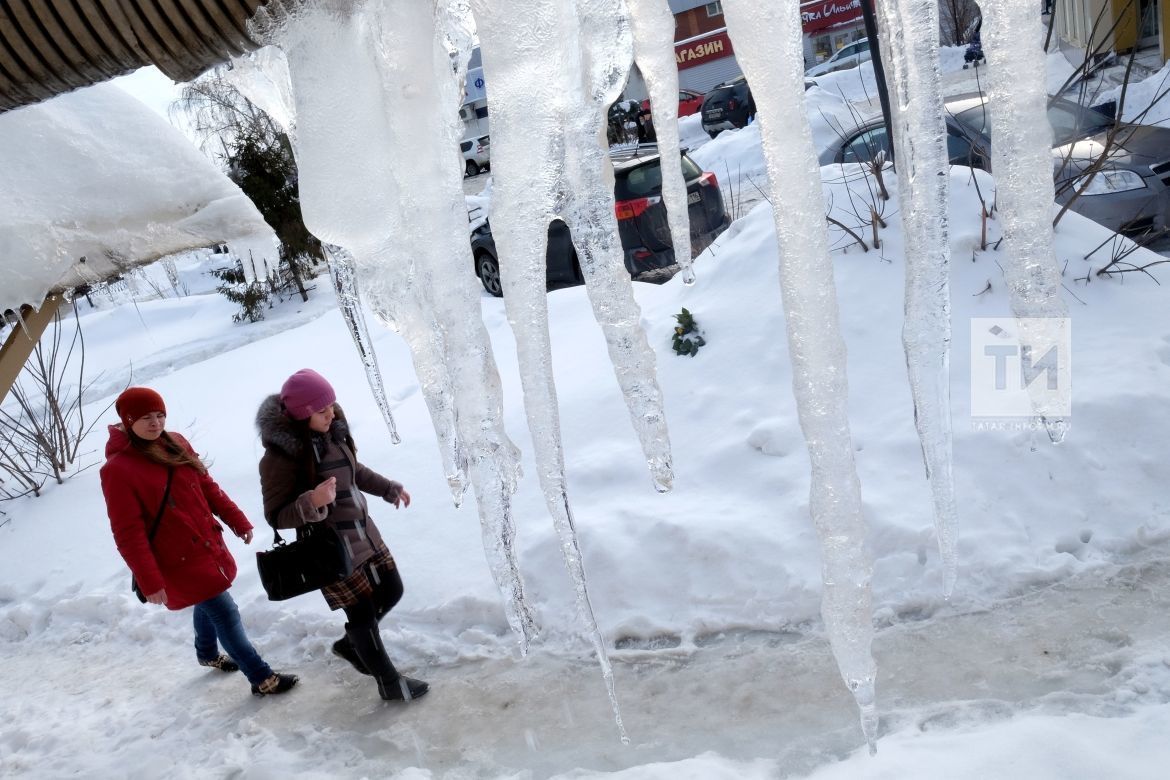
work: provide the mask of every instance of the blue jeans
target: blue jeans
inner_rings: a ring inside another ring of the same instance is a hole
[[[201,661],[211,661],[219,656],[219,644],[237,664],[251,684],[258,684],[272,675],[273,671],[262,659],[246,636],[237,606],[227,590],[219,595],[195,605],[193,609],[193,617],[195,636],[194,642],[197,658]]]

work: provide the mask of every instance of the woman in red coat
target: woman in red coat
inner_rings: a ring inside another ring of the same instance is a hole
[[[218,515],[246,544],[252,540],[252,524],[212,478],[190,444],[182,436],[165,431],[166,408],[160,394],[148,388],[136,387],[125,390],[114,404],[122,424],[109,427],[110,437],[100,478],[115,541],[147,602],[176,610],[193,606],[196,656],[200,664],[228,671],[242,670],[256,695],[283,693],[295,685],[297,676],[274,673],[258,654],[244,632],[237,607],[228,590],[237,573],[236,564],[223,539],[223,529],[212,514]],[[228,655],[220,654],[220,644]]]

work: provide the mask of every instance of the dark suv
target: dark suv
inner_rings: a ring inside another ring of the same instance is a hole
[[[752,95],[745,78],[741,76],[710,89],[704,99],[701,110],[701,126],[713,139],[724,129],[742,128],[747,125],[750,119],[755,116],[756,110]]]
[[[615,208],[626,267],[634,279],[649,281],[665,281],[672,276],[676,265],[665,206],[662,201],[660,157],[655,146],[643,146],[630,157],[614,161],[615,177]],[[680,159],[686,187],[693,255],[699,255],[730,223],[714,173],[702,171],[685,152]],[[583,283],[583,278],[568,226],[562,220],[554,220],[549,226],[546,256],[548,285],[558,287]],[[489,223],[485,222],[470,233],[475,272],[488,292],[496,296],[502,295],[497,254]]]

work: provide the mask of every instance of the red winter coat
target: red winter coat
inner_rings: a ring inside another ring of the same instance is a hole
[[[116,545],[144,593],[149,595],[165,589],[168,609],[178,610],[214,597],[229,588],[237,573],[236,563],[223,539],[223,529],[212,513],[218,515],[239,537],[253,528],[242,512],[210,476],[189,465],[175,467],[168,501],[153,541],[148,543],[148,535],[158,513],[166,485],[167,467],[149,459],[131,446],[129,436],[121,426],[109,426],[110,438],[106,447],[106,461],[99,474]],[[187,440],[173,432],[168,435],[193,452]]]

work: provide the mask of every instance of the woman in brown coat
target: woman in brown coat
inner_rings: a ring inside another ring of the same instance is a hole
[[[375,678],[381,698],[411,700],[427,693],[427,683],[400,675],[388,656],[377,623],[398,603],[404,591],[396,564],[370,515],[364,494],[375,495],[398,507],[409,507],[410,496],[400,483],[387,479],[357,461],[355,445],[330,383],[311,369],[301,369],[286,380],[280,394],[270,396],[261,404],[256,421],[265,450],[259,466],[265,518],[276,529],[299,528],[309,523],[324,522],[337,532],[347,553],[347,576],[321,590],[331,609],[346,611],[345,635],[333,644],[333,652],[353,665],[357,671]]]

